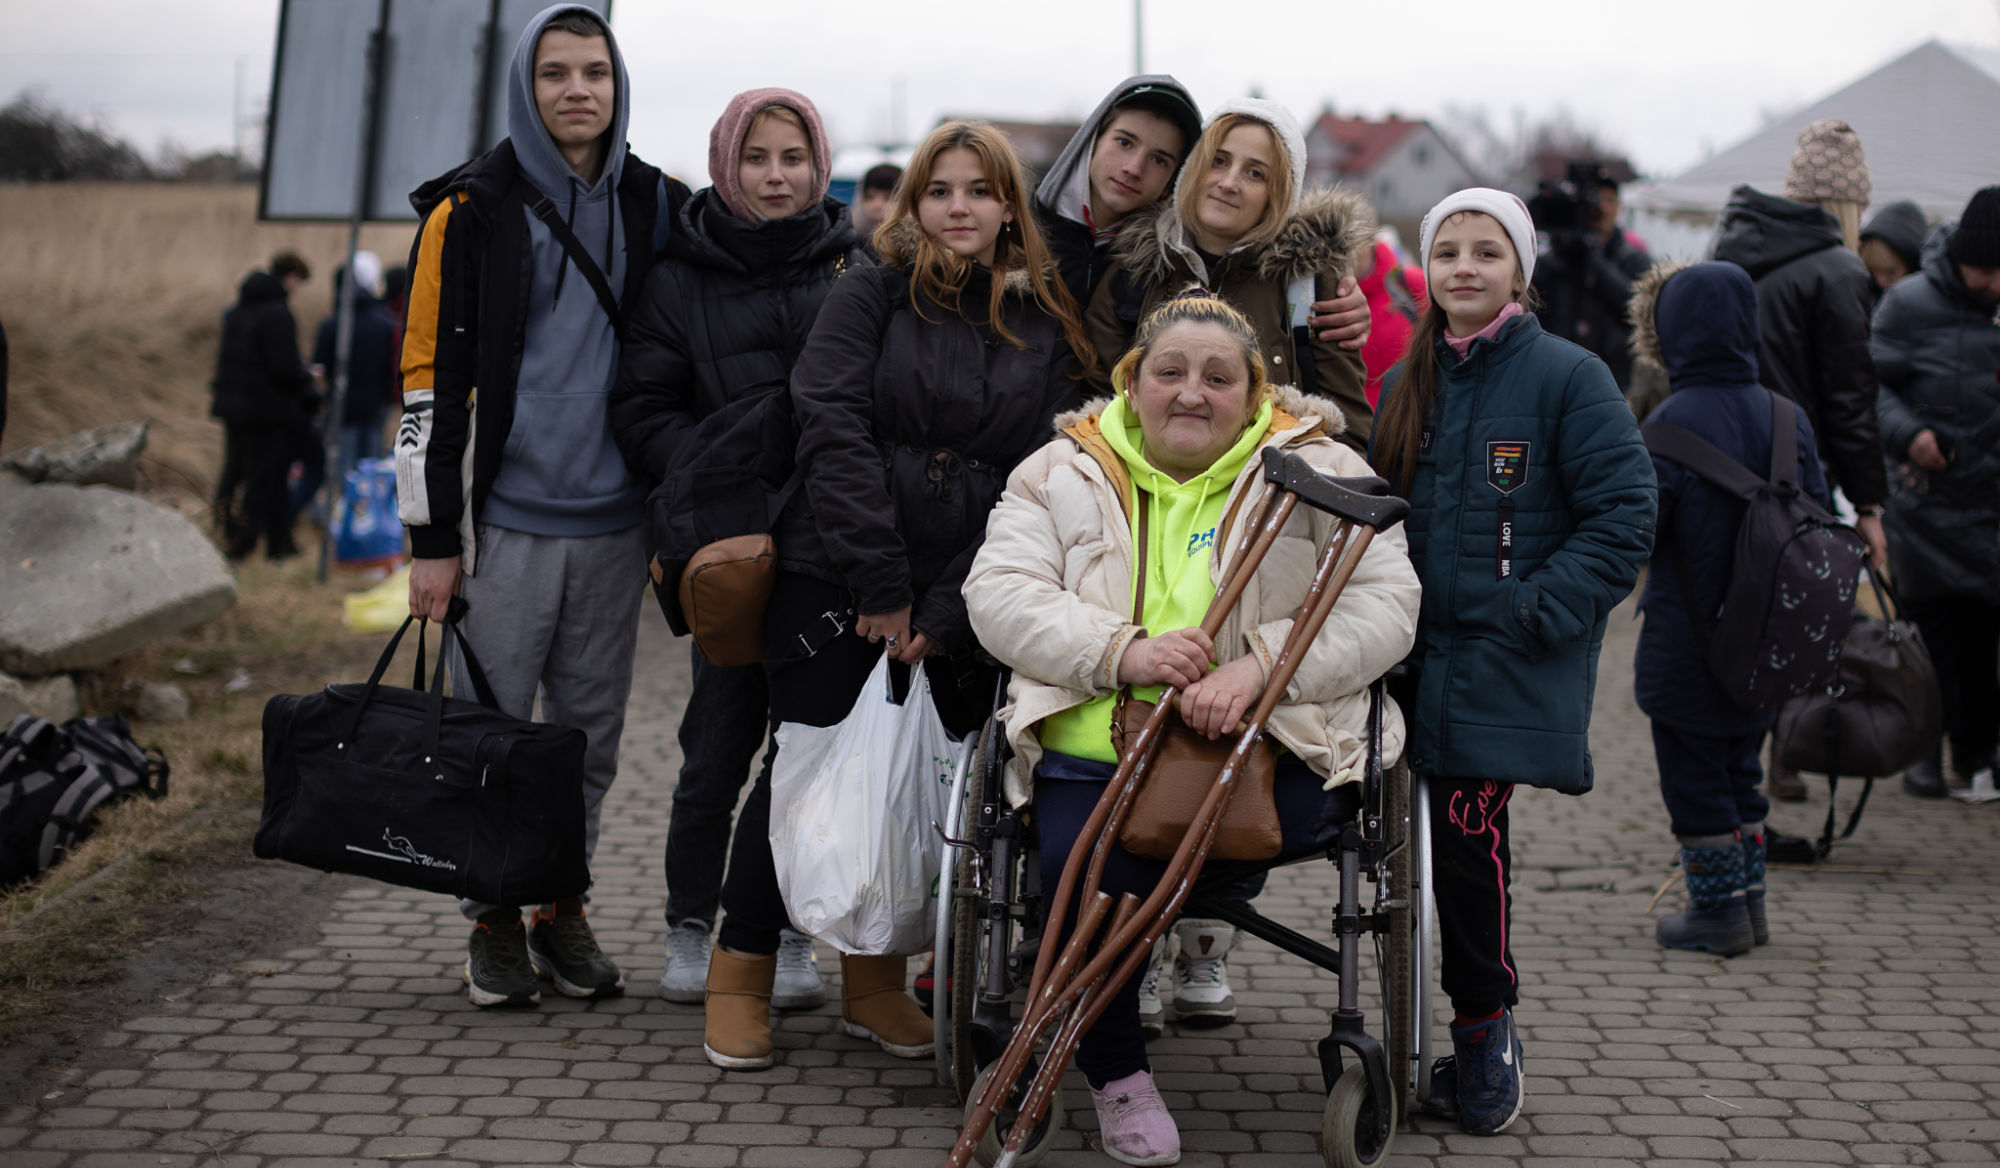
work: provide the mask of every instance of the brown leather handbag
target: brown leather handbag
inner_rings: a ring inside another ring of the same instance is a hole
[[[777,575],[775,547],[770,534],[748,534],[715,541],[700,548],[682,571],[679,583],[679,601],[690,631],[703,657],[716,666],[741,666],[761,663],[765,658],[765,614]]]
[[[1232,735],[1211,740],[1187,727],[1176,709],[1168,713],[1152,766],[1141,776],[1131,811],[1120,829],[1119,845],[1134,856],[1163,860],[1172,858],[1238,740]],[[1220,822],[1209,858],[1232,860],[1268,860],[1281,853],[1282,830],[1274,798],[1276,751],[1262,734],[1237,775],[1237,790]],[[1134,697],[1126,686],[1114,708],[1113,744],[1122,757],[1152,715],[1155,704]],[[1140,508],[1133,623],[1142,624],[1150,499],[1141,493],[1135,504]],[[1218,539],[1229,524],[1226,516],[1218,531]]]

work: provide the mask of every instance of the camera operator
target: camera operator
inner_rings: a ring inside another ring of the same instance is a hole
[[[1572,162],[1563,183],[1545,183],[1529,207],[1539,230],[1546,234],[1547,246],[1536,262],[1533,285],[1542,305],[1539,317],[1548,331],[1582,346],[1605,361],[1623,392],[1631,381],[1630,329],[1625,316],[1633,282],[1652,266],[1650,255],[1619,228],[1621,202],[1618,183],[1595,162]]]

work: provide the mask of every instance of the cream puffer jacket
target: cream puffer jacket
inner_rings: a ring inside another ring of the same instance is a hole
[[[1019,808],[1032,799],[1032,774],[1042,754],[1035,730],[1045,718],[1115,690],[1123,652],[1145,631],[1130,621],[1133,555],[1129,516],[1135,491],[1123,463],[1098,430],[1103,400],[1055,420],[1060,436],[1026,459],[1012,474],[963,589],[979,643],[1014,671],[1002,717],[1014,755],[1004,780],[1009,800]],[[1269,720],[1268,732],[1319,774],[1339,783],[1358,780],[1365,747],[1369,684],[1404,658],[1413,645],[1421,589],[1398,526],[1376,536]],[[1254,653],[1268,677],[1333,529],[1333,519],[1301,503],[1295,510],[1216,640],[1219,663]],[[1340,478],[1372,474],[1362,457],[1329,436],[1344,425],[1338,408],[1328,401],[1279,386],[1267,440]],[[1260,457],[1253,457],[1231,487],[1222,534],[1210,559],[1210,579],[1220,581],[1225,556],[1257,516],[1266,495]],[[1383,718],[1385,766],[1401,756],[1405,725],[1392,701]]]

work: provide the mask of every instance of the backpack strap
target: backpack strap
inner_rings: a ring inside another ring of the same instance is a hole
[[[1769,482],[1788,495],[1799,490],[1797,436],[1792,402],[1775,392],[1766,390],[1770,395],[1773,414],[1770,473]]]
[[[1771,484],[1740,464],[1703,438],[1680,426],[1662,421],[1649,421],[1641,427],[1642,438],[1649,452],[1677,463],[1708,482],[1746,501],[1753,500]],[[1792,463],[1796,464],[1796,445],[1794,434],[1791,441]],[[1774,439],[1774,460],[1777,443]]]
[[[624,340],[625,322],[624,313],[602,270],[558,212],[555,203],[545,195],[539,194],[530,207],[531,212],[546,225],[594,291],[620,340]]]

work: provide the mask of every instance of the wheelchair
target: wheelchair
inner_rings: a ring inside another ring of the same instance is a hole
[[[1311,852],[1262,863],[1217,860],[1205,866],[1181,915],[1220,919],[1338,977],[1338,1004],[1316,1049],[1327,1097],[1322,1122],[1322,1154],[1331,1168],[1368,1168],[1383,1162],[1412,1100],[1428,1098],[1431,1061],[1429,985],[1434,921],[1430,900],[1429,825],[1424,787],[1402,764],[1382,766],[1382,723],[1386,678],[1371,685],[1362,780],[1337,787],[1328,795],[1332,827]],[[1044,911],[1031,810],[1009,807],[1000,778],[1010,755],[998,713],[1006,695],[1004,674],[994,697],[994,714],[955,761],[946,823],[938,825],[944,851],[936,916],[934,1020],[937,1077],[970,1110],[1015,1030],[1016,1014],[1036,960]],[[1335,864],[1339,892],[1329,914],[1330,946],[1262,916],[1249,905],[1219,897],[1218,890],[1249,873],[1318,859]],[[1064,1118],[1060,1102],[1049,1108],[1013,1163],[1031,1165],[1051,1147]],[[989,1167],[998,1161],[1021,1094],[1019,1090],[979,1143],[976,1159]],[[1360,1005],[1363,939],[1372,939],[1381,1015],[1372,1023]],[[1364,902],[1363,881],[1374,887]]]

